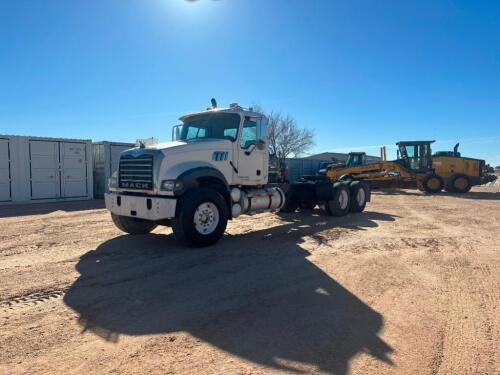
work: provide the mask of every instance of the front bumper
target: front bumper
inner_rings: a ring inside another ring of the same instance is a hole
[[[105,193],[105,205],[108,210],[117,215],[132,217],[154,221],[175,217],[176,206],[177,200],[174,198],[165,198],[141,196],[128,195],[117,193]]]

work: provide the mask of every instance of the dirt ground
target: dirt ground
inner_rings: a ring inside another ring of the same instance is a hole
[[[499,374],[500,230],[500,187],[481,187],[466,195],[427,195],[413,191],[375,193],[365,213],[330,219],[317,211],[282,215],[262,214],[229,222],[226,237],[210,249],[189,249],[179,246],[168,228],[160,227],[148,236],[124,236],[113,225],[101,201],[0,207],[0,374],[76,373],[229,374],[307,373],[356,374]]]

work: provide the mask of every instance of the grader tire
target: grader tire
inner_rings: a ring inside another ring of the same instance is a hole
[[[422,181],[423,187],[426,192],[432,194],[437,193],[443,189],[443,179],[438,175],[433,173],[425,176]]]
[[[456,174],[450,177],[450,185],[453,192],[458,193],[465,193],[469,192],[472,186],[471,185],[469,178],[464,174]]]

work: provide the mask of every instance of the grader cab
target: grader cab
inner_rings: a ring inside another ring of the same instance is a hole
[[[432,161],[431,144],[435,141],[402,141],[395,143],[398,147],[397,151],[398,157],[398,161],[408,170],[417,173],[426,173],[432,170]]]

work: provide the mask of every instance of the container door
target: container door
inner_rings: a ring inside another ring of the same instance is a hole
[[[87,170],[86,147],[86,143],[66,142],[60,142],[61,174],[61,178],[62,182],[61,187],[62,197],[68,198],[79,197],[85,197],[88,195],[87,182]]]
[[[32,199],[51,199],[60,197],[59,155],[59,143],[55,141],[30,141],[29,145],[30,151],[31,195]]]
[[[10,159],[9,140],[5,139],[0,139],[0,201],[11,201],[11,186],[10,163]]]

